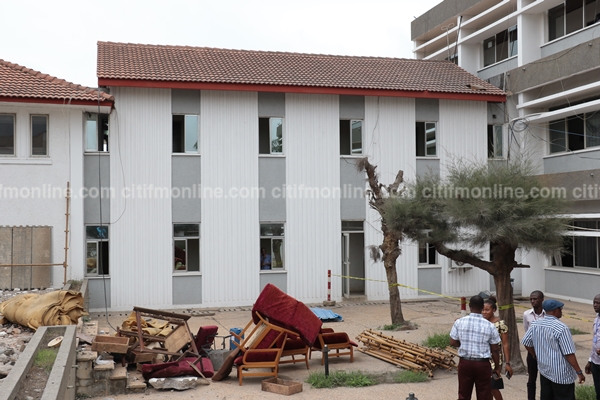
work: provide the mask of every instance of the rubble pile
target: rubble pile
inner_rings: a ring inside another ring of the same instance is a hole
[[[430,377],[433,377],[433,371],[437,368],[441,368],[449,370],[457,367],[454,360],[455,355],[445,350],[437,350],[401,340],[394,339],[393,337],[384,335],[373,330],[367,329],[357,336],[357,340],[363,343],[365,347],[359,348],[359,351],[408,370],[427,372]]]
[[[14,324],[8,323],[0,327],[0,379],[5,378],[9,373],[35,332],[31,329]]]

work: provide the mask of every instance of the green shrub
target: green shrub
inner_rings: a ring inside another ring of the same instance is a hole
[[[351,387],[360,387],[371,386],[377,384],[377,381],[371,376],[358,371],[344,372],[346,371],[334,371],[327,376],[322,372],[318,372],[310,373],[307,381],[312,387],[317,388]]]
[[[427,347],[444,349],[450,345],[450,338],[449,333],[437,333],[432,336],[429,336],[423,341],[423,345]]]
[[[576,385],[575,392],[575,396],[576,400],[595,400],[596,398],[595,390],[593,386],[587,386]]]
[[[394,376],[394,382],[399,383],[416,383],[425,382],[429,380],[427,373],[423,372],[416,372],[407,370],[403,370]]]

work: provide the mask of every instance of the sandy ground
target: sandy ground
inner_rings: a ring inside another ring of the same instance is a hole
[[[363,388],[314,389],[304,382],[302,392],[294,395],[293,399],[406,399],[411,391],[420,400],[448,400],[457,398],[457,372],[436,370],[433,378],[425,383],[384,384]],[[244,378],[243,385],[239,387],[235,370],[227,380],[212,383],[208,386],[200,385],[193,389],[185,391],[159,391],[151,388],[142,394],[117,395],[109,397],[115,399],[187,399],[192,398],[215,399],[274,399],[283,396],[261,391],[261,378]],[[405,301],[402,306],[405,318],[418,325],[418,329],[410,331],[383,332],[396,338],[420,344],[430,335],[449,331],[455,319],[461,316],[458,303],[451,300],[434,301]],[[324,325],[347,333],[354,338],[365,329],[377,329],[390,322],[389,304],[383,302],[343,303],[332,309],[344,318],[343,322],[328,323]],[[563,322],[587,333],[574,336],[577,350],[576,354],[582,369],[587,361],[591,344],[591,328],[594,312],[591,305],[565,301]],[[195,316],[190,319],[190,327],[195,333],[200,325],[219,325],[219,335],[225,335],[230,327],[243,327],[250,319],[249,308],[216,310],[214,316]],[[354,363],[350,363],[348,357],[331,360],[330,370],[359,370],[367,373],[378,374],[398,370],[395,366],[356,351]],[[288,364],[280,366],[280,378],[305,382],[310,372],[323,371],[319,354],[315,353],[310,363],[310,371],[302,364]],[[504,378],[505,388],[502,392],[505,399],[526,399],[527,374],[519,374],[508,380]],[[116,313],[107,317],[103,314],[91,315],[99,324],[99,329],[113,332],[108,323],[116,327],[127,317],[126,313]],[[516,311],[518,319],[529,306],[528,301],[519,301]],[[519,338],[523,336],[523,323],[519,323]],[[591,376],[587,376],[587,386],[592,384]],[[521,348],[522,355],[525,360],[525,349]]]

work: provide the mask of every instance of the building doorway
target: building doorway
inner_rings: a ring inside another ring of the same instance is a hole
[[[348,298],[355,296],[365,296],[365,283],[364,279],[365,275],[364,258],[364,234],[363,221],[342,221],[342,232],[341,236],[342,246],[342,291],[343,297]]]

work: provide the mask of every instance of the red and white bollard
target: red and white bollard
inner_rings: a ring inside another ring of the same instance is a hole
[[[466,315],[466,297],[461,297],[460,302],[461,300],[461,313],[462,315]]]
[[[328,274],[327,291],[327,300],[323,302],[323,305],[326,306],[335,306],[336,304],[336,302],[331,300],[331,270],[328,270]]]

